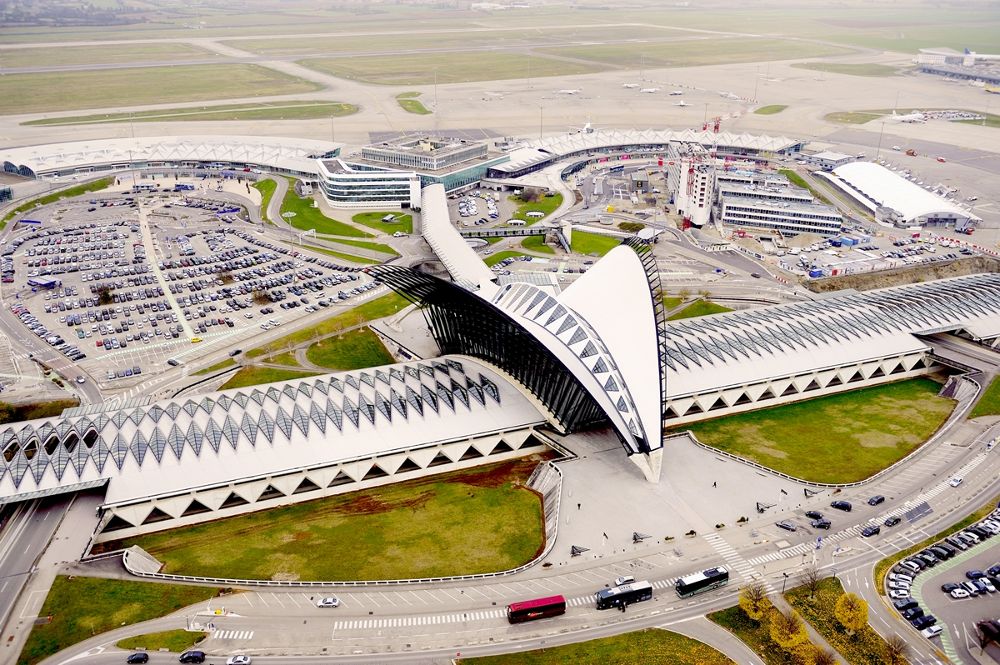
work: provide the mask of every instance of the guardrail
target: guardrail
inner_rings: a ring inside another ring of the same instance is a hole
[[[535,491],[540,492],[545,512],[545,546],[539,556],[520,566],[504,571],[467,575],[389,580],[339,581],[295,581],[238,579],[145,572],[137,569],[130,564],[131,552],[127,550],[111,553],[107,556],[121,555],[123,565],[130,574],[136,577],[181,583],[234,587],[277,587],[300,588],[334,587],[403,586],[419,584],[481,580],[509,576],[530,569],[547,556],[554,545],[557,537],[562,494],[563,473],[554,462],[548,461],[538,465],[529,478],[528,486],[536,482]],[[104,555],[96,556],[100,558],[108,558]],[[94,561],[96,557],[86,561]]]
[[[975,397],[981,393],[983,386],[967,375],[963,375],[960,379],[971,382],[975,387],[974,396],[964,404],[960,403],[941,427],[922,445],[916,448],[909,454],[888,467],[865,479],[849,483],[827,483],[807,481],[773,469],[743,457],[710,446],[699,441],[692,431],[688,430],[664,439],[667,440],[686,437],[696,445],[710,452],[761,470],[793,482],[814,487],[831,488],[851,488],[870,483],[897,469],[925,450],[927,446],[933,443],[959,419],[964,418],[975,402]]]

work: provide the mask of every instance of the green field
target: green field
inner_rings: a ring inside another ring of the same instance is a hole
[[[115,645],[118,649],[131,650],[143,650],[149,652],[164,650],[175,653],[179,653],[189,649],[204,639],[208,633],[193,632],[182,630],[172,630],[141,635],[119,640]]]
[[[134,122],[218,121],[271,120],[298,120],[346,116],[357,112],[359,108],[352,104],[336,102],[287,101],[286,102],[256,103],[216,106],[188,107],[126,113],[97,114],[77,116],[65,116],[28,121],[20,124],[36,126],[50,126]]]
[[[211,374],[236,365],[236,361],[232,358],[226,358],[226,359],[210,366],[194,372],[195,375],[200,375]]]
[[[522,240],[521,245],[524,249],[545,254],[554,254],[555,250],[544,242],[544,236],[538,235],[533,236],[527,236]]]
[[[150,43],[146,44],[111,44],[96,46],[68,46],[56,48],[33,48],[13,49],[0,51],[0,58],[5,68],[52,67],[70,65],[99,64],[135,64],[160,61],[179,61],[211,58],[214,54],[189,44],[181,43]]]
[[[714,36],[710,38],[659,43],[602,44],[538,49],[537,52],[598,62],[613,66],[638,68],[642,59],[646,68],[661,67],[684,67],[746,62],[760,62],[846,54],[848,50],[835,46],[810,42],[765,38],[730,38]]]
[[[12,219],[19,214],[33,208],[55,202],[63,198],[70,198],[105,189],[114,182],[114,177],[106,177],[47,194],[20,204],[5,215],[0,224],[0,230]]]
[[[381,243],[357,240],[351,240],[335,237],[325,237],[326,240],[344,245],[357,247],[371,251],[384,253],[394,257],[400,255],[391,246]]]
[[[371,234],[366,233],[350,225],[325,216],[319,207],[314,207],[314,201],[311,197],[301,198],[296,194],[290,180],[288,189],[283,199],[280,210],[283,219],[293,227],[304,231],[314,229],[317,234],[322,234],[357,237],[372,237]],[[286,216],[287,213],[295,213],[290,216]]]
[[[575,230],[571,233],[571,248],[573,252],[578,254],[603,256],[622,243],[622,238]]]
[[[307,359],[315,365],[335,371],[343,371],[366,368],[390,364],[395,361],[378,336],[368,328],[359,328],[317,342],[308,347],[306,354]]]
[[[754,110],[754,113],[760,115],[772,115],[777,114],[789,107],[786,105],[776,105],[769,105],[760,107]]]
[[[246,366],[237,372],[218,389],[222,390],[246,387],[275,382],[315,376],[317,372],[286,370],[268,367]]]
[[[667,320],[678,320],[690,318],[694,318],[708,315],[728,312],[733,311],[732,309],[707,300],[698,300],[672,315]],[[678,297],[678,305],[680,300]]]
[[[645,665],[649,664],[680,665],[718,665],[735,664],[728,658],[708,645],[680,634],[660,629],[647,629],[615,636],[538,650],[470,659],[462,659],[455,662],[471,665],[552,665],[566,663],[577,665]]]
[[[212,588],[94,578],[58,576],[53,584],[39,613],[39,617],[51,617],[51,622],[35,625],[18,660],[18,665],[32,665],[57,652],[81,641],[123,625],[133,624],[166,615],[186,606],[213,598],[219,590]]]
[[[393,292],[364,303],[350,310],[331,317],[314,326],[297,331],[263,346],[248,351],[246,355],[251,358],[281,351],[366,322],[392,315],[410,303],[402,297]]]
[[[397,56],[359,56],[347,58],[322,58],[303,60],[298,64],[342,78],[383,85],[422,85],[434,83],[436,70],[438,83],[443,84],[466,82],[576,75],[602,71],[606,67],[515,53],[469,51],[469,52],[411,54],[404,58]]]
[[[684,302],[685,298],[679,297],[669,296],[665,294],[662,297],[662,301],[666,310],[670,310],[675,308],[679,306]]]
[[[301,365],[296,358],[296,354],[292,350],[284,353],[274,355],[267,358],[266,362],[272,364],[278,364],[292,367],[301,368]]]
[[[863,480],[907,455],[928,439],[947,419],[955,405],[953,400],[937,396],[941,385],[924,377],[856,390],[692,424],[687,426],[703,443],[752,460],[783,473],[811,482],[844,483]]]
[[[982,416],[995,415],[1000,415],[1000,379],[995,377],[983,392],[979,400],[969,414],[969,418],[977,418]]]
[[[66,399],[12,404],[0,401],[0,424],[41,418],[58,417],[65,409],[79,406],[79,399]]]
[[[413,114],[424,115],[433,113],[424,106],[422,102],[415,98],[422,94],[418,92],[407,92],[396,95],[397,102],[403,110]]]
[[[809,184],[805,178],[795,171],[791,169],[779,169],[779,173],[787,177],[790,183],[798,187],[806,190],[815,198],[820,201],[829,205],[830,203],[829,199],[822,193]]]
[[[521,256],[525,256],[525,254],[521,252],[511,250],[507,250],[492,254],[484,259],[487,266],[491,267],[508,258]]]
[[[832,647],[852,665],[882,665],[887,661],[884,657],[886,642],[869,624],[850,636],[836,618],[834,609],[837,599],[845,592],[837,577],[829,577],[820,581],[814,598],[810,600],[808,587],[798,587],[790,590],[784,595],[787,600],[815,630],[823,636]]]
[[[792,67],[809,70],[846,75],[870,77],[885,77],[897,75],[900,71],[897,67],[871,63],[865,64],[831,63],[825,62],[808,62],[804,63],[793,63]]]
[[[874,568],[873,575],[875,587],[879,594],[885,595],[884,578],[890,568],[900,561],[936,543],[942,539],[979,521],[996,509],[1000,500],[1000,496],[995,496],[974,512],[953,525],[903,550],[896,552],[890,556],[877,562]]]
[[[260,216],[263,220],[274,223],[268,218],[268,209],[270,202],[277,187],[277,183],[271,178],[260,180],[252,185],[253,188],[258,190],[261,194]]]
[[[515,567],[532,559],[544,546],[544,528],[540,496],[523,486],[538,460],[521,459],[374,488],[128,539],[121,545],[138,545],[165,563],[164,572],[249,579],[354,580],[441,576],[490,572]]]
[[[138,68],[69,72],[48,72],[29,74],[11,74],[0,77],[0,115],[50,112],[92,108],[103,108],[179,102],[209,101],[230,98],[305,93],[317,90],[319,86],[305,80],[286,76],[267,68],[251,64],[223,64],[219,65],[179,65],[170,67]]]
[[[367,212],[355,214],[352,218],[352,222],[389,234],[398,231],[408,234],[412,234],[413,230],[413,218],[411,214],[398,211],[381,211],[379,212]],[[395,216],[395,221],[386,223],[381,220],[386,216],[390,214]]]
[[[984,126],[994,128],[1000,128],[1000,115],[976,111],[981,115],[985,116],[984,120],[964,120],[954,121],[962,124],[968,124]]]
[[[768,665],[798,665],[798,661],[782,650],[771,638],[769,633],[766,619],[758,623],[750,619],[740,607],[736,606],[708,614],[707,618],[731,633],[755,653]]]
[[[551,214],[560,207],[563,201],[563,195],[560,193],[554,193],[551,195],[543,195],[537,201],[531,202],[522,201],[519,196],[510,196],[509,200],[519,205],[512,215],[512,219],[517,219],[524,220],[529,226],[540,221]],[[528,212],[542,212],[545,216],[538,218],[526,216]]]

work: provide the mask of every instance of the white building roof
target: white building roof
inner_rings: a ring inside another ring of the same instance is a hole
[[[253,136],[201,136],[195,135],[104,139],[59,143],[0,150],[0,162],[10,162],[19,167],[26,166],[38,174],[102,164],[127,163],[131,161],[176,162],[184,161],[249,163],[270,166],[279,169],[310,173],[317,173],[316,158],[331,154],[339,148],[341,144],[315,140]]]
[[[539,424],[545,419],[520,391],[491,369],[473,360],[446,356],[432,361],[419,361],[161,401],[152,404],[87,415],[18,422],[0,428],[0,497],[8,498],[108,479],[107,502],[114,503],[359,458],[415,449],[435,444]]]
[[[838,161],[854,159],[852,156],[841,153],[829,151],[825,151],[817,153],[808,156],[809,158],[819,160]]]
[[[838,167],[831,172],[848,188],[860,194],[869,204],[873,210],[879,206],[886,206],[899,212],[906,221],[918,220],[923,217],[939,214],[953,215],[959,218],[980,219],[970,212],[875,163],[860,161]]]
[[[664,145],[671,142],[691,142],[709,146],[716,145],[722,148],[730,148],[777,152],[798,145],[801,141],[779,136],[775,137],[742,133],[704,131],[689,129],[682,130],[656,129],[638,130],[596,129],[590,132],[578,132],[531,141],[528,147],[559,156],[583,150],[612,148],[616,146],[643,145]]]
[[[496,276],[468,244],[451,223],[444,186],[440,184],[432,184],[422,189],[422,209],[421,213],[422,235],[453,278],[455,282],[471,290],[487,289],[487,298],[497,288],[494,281]]]

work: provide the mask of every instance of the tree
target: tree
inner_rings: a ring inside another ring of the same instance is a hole
[[[98,300],[99,305],[107,305],[113,303],[112,289],[108,286],[102,286],[97,290]]]
[[[820,648],[816,648],[812,658],[812,665],[838,665],[837,659],[833,652]]]
[[[767,598],[766,588],[763,583],[758,580],[753,580],[741,588],[739,599],[739,605],[750,619],[754,621],[760,621],[763,617],[769,605]]]
[[[906,665],[909,652],[909,646],[903,638],[894,634],[886,641],[885,656],[884,662],[888,665]]]
[[[252,298],[254,302],[258,305],[265,305],[269,303],[270,299],[267,294],[266,290],[259,288],[254,288],[252,291]]]
[[[836,618],[844,627],[847,631],[849,635],[854,635],[856,631],[860,630],[866,626],[868,621],[868,607],[867,603],[855,594],[848,592],[840,596],[836,603],[834,613]]]
[[[218,278],[226,285],[233,283],[235,278],[232,272],[228,270],[224,270],[217,274]]]
[[[813,599],[819,587],[822,577],[820,571],[815,565],[811,565],[804,570],[803,575],[803,584],[809,591],[809,598]]]
[[[522,202],[529,203],[539,201],[543,196],[543,192],[540,188],[532,187],[524,187],[519,196]]]
[[[786,612],[776,610],[771,613],[769,633],[773,641],[787,652],[797,653],[800,646],[809,642],[808,635],[803,622],[799,615],[793,610]]]

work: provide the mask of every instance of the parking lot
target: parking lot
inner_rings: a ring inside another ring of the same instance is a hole
[[[115,195],[57,203],[32,212],[36,223],[20,225],[1,251],[4,294],[14,314],[41,345],[53,347],[100,382],[102,389],[129,388],[163,370],[170,358],[183,365],[185,358],[222,346],[232,346],[283,323],[347,301],[374,288],[374,283],[359,270],[280,242],[243,221],[240,208],[227,201],[211,201],[211,194],[182,191],[150,196]]]

